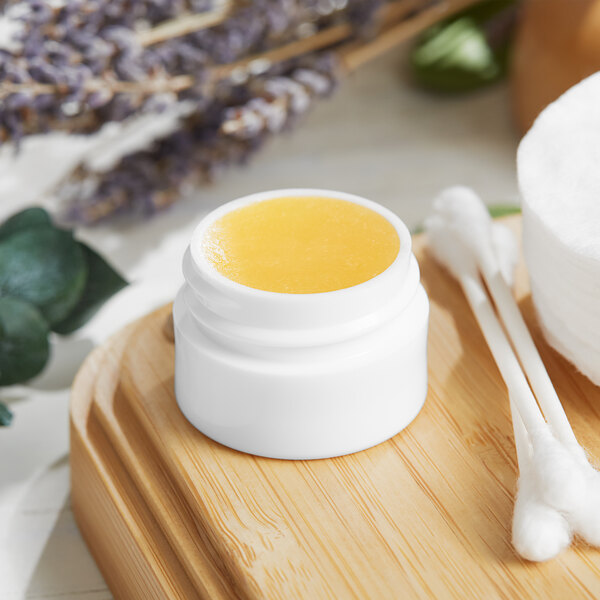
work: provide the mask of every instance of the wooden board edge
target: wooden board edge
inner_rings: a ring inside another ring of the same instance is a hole
[[[88,547],[116,600],[192,600],[200,597],[165,542],[148,509],[136,494],[123,466],[115,455],[106,457],[111,445],[105,444],[102,458],[91,438],[103,435],[89,418],[93,402],[93,388],[108,350],[124,350],[129,334],[136,328],[134,323],[91,353],[75,378],[71,394],[70,411],[70,437],[71,491],[72,507],[76,522]],[[119,492],[119,487],[128,492],[129,498],[125,498]],[[165,554],[156,552],[158,548],[165,549]],[[106,459],[114,461],[111,469]]]
[[[164,321],[170,313],[166,306],[140,320],[130,336],[122,352],[107,356],[103,369],[96,379],[94,387],[94,401],[91,408],[91,417],[102,429],[113,450],[121,461],[133,484],[160,528],[175,555],[200,595],[215,600],[228,600],[235,598],[248,597],[244,590],[236,589],[235,581],[222,567],[223,557],[213,548],[198,520],[192,517],[192,512],[181,498],[181,492],[170,476],[166,466],[149,440],[147,434],[135,419],[135,415],[120,385],[120,361],[135,337],[135,332],[142,328],[151,320]]]

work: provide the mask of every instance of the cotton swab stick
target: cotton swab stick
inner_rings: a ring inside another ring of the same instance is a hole
[[[531,472],[532,466],[528,436],[517,409],[511,397],[510,402],[519,472],[519,476],[513,516],[512,537],[513,545],[519,554],[528,560],[535,561],[545,561],[555,557],[571,543],[572,536],[569,524],[563,515],[555,509],[546,505],[540,497]]]
[[[460,240],[441,215],[433,214],[425,222],[430,248],[437,260],[447,268],[460,283],[521,417],[530,437],[533,449],[533,471],[544,498],[552,498],[551,506],[560,510],[573,506],[585,492],[585,477],[572,454],[553,437],[539,409],[535,399],[511,346],[496,316],[495,312],[479,278],[475,261],[469,248]]]
[[[460,283],[504,379],[512,393],[520,414],[528,430],[535,431],[546,429],[546,424],[505,335],[495,315],[491,304],[479,278],[476,264],[469,251],[446,226],[445,222],[436,214],[426,219],[425,226],[429,240],[429,246],[437,260],[447,268]]]
[[[482,201],[471,189],[463,187],[454,187],[444,191],[438,198],[433,207],[442,214],[464,243],[468,245],[474,252],[482,274],[517,353],[546,418],[556,436],[564,443],[572,446],[573,451],[585,458],[583,450],[578,443],[531,335],[503,275],[493,241],[491,217]]]
[[[531,560],[547,560],[555,556],[571,542],[573,530],[578,532],[592,545],[600,545],[600,518],[597,513],[600,502],[600,482],[597,475],[589,476],[587,501],[581,504],[577,510],[569,514],[569,520],[552,508],[544,505],[537,492],[531,472],[530,448],[527,433],[511,398],[511,410],[516,448],[520,474],[513,520],[513,544],[521,556]],[[515,237],[509,229],[494,222],[491,227],[493,249],[498,261],[503,278],[510,288],[514,280],[514,273],[518,260],[518,248]],[[590,465],[584,469],[594,472]]]

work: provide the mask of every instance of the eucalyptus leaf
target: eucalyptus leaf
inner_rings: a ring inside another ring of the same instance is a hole
[[[53,331],[63,335],[70,334],[82,326],[97,312],[104,302],[121,289],[127,285],[127,281],[106,262],[99,254],[83,243],[79,243],[87,263],[88,275],[85,288],[77,304],[65,319],[52,327]]]
[[[82,295],[87,280],[87,266],[82,249],[70,232],[52,228],[37,228],[19,231],[0,241],[0,296],[10,296],[22,299],[36,306],[50,325],[56,324],[66,318],[73,309]]]
[[[46,210],[40,207],[31,207],[17,213],[8,218],[0,227],[0,240],[5,238],[17,232],[32,229],[39,227],[53,227],[50,216]]]
[[[36,307],[22,300],[8,297],[0,297],[0,386],[10,385],[30,379],[36,375],[44,368],[49,356],[48,325]]]
[[[10,425],[13,419],[13,415],[9,408],[5,404],[0,402],[0,427],[6,427]]]
[[[440,29],[438,33],[415,50],[412,56],[413,71],[419,82],[427,87],[447,92],[459,92],[477,88],[498,78],[502,72],[501,68],[487,44],[485,37],[473,20],[467,17],[462,18]]]
[[[487,0],[429,28],[420,36],[410,55],[411,68],[416,81],[425,87],[436,91],[453,93],[464,92],[480,88],[497,80],[506,73],[508,51],[512,37],[512,24],[515,12],[515,0]]]

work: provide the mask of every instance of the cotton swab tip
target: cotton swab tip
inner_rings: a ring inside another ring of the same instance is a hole
[[[536,500],[533,495],[533,490],[527,486],[527,482],[521,481],[514,509],[512,537],[514,547],[521,557],[531,561],[542,562],[554,558],[570,545],[572,537],[568,522],[561,513]]]
[[[583,538],[589,544],[596,547],[600,547],[600,474],[588,463],[585,469],[587,481],[587,488],[585,498],[573,511],[568,514],[568,518],[575,532]]]
[[[453,222],[458,221],[464,221],[465,219],[478,221],[482,223],[491,223],[491,218],[485,206],[480,198],[473,189],[465,186],[454,186],[445,189],[435,198],[433,205],[435,211],[449,219]]]
[[[588,489],[588,478],[585,466],[580,461],[578,457],[571,452],[551,435],[548,430],[530,432],[533,449],[532,474],[536,481],[541,499],[555,509],[565,512],[571,512],[579,508],[585,500]]]
[[[501,274],[509,287],[512,287],[514,283],[515,272],[519,257],[519,249],[516,238],[512,231],[507,227],[499,223],[494,222],[491,229],[492,240],[492,245],[497,258]]]
[[[424,225],[428,240],[428,246],[435,259],[442,265],[459,281],[465,273],[477,277],[477,268],[475,260],[470,251],[448,226],[445,220],[441,215],[434,214],[427,218]]]
[[[490,246],[492,235],[491,230],[493,221],[484,203],[472,189],[462,186],[456,186],[443,190],[433,202],[434,212],[442,217],[446,222],[465,243],[475,249]]]

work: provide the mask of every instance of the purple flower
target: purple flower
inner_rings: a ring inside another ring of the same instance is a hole
[[[274,76],[267,75],[256,79],[242,89],[221,90],[220,96],[201,112],[196,112],[183,120],[179,129],[154,143],[151,148],[126,155],[110,172],[98,173],[81,166],[76,173],[58,192],[65,205],[66,220],[89,224],[119,215],[139,216],[153,214],[174,202],[192,181],[210,180],[231,165],[243,163],[272,135],[291,126],[311,107],[315,100],[331,93],[337,82],[337,64],[330,55],[317,55]]]

